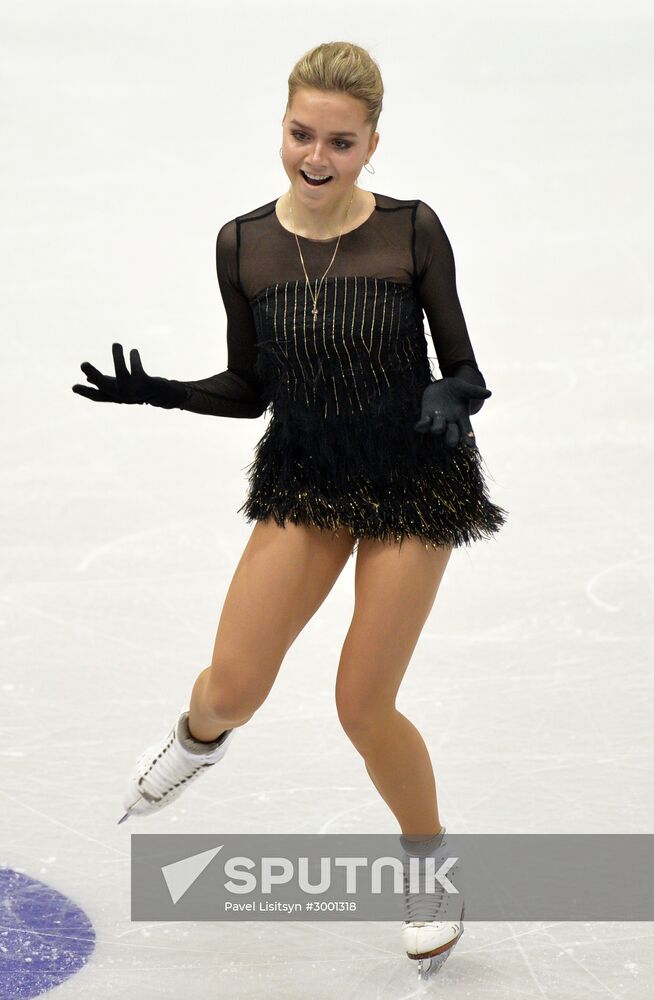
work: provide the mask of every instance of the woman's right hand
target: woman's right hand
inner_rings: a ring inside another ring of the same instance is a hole
[[[171,408],[178,405],[180,400],[180,392],[176,384],[167,379],[151,376],[144,371],[138,350],[133,348],[130,352],[131,373],[128,369],[124,358],[122,345],[114,342],[112,349],[116,377],[104,375],[89,362],[83,362],[80,366],[88,381],[94,384],[98,389],[93,389],[85,385],[77,384],[72,387],[72,391],[95,401],[107,401],[116,403],[137,404],[148,403],[166,408]]]

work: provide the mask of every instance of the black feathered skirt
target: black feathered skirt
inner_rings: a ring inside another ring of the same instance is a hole
[[[400,544],[406,537],[417,536],[427,545],[459,547],[494,535],[505,522],[507,511],[492,502],[484,476],[481,452],[462,443],[450,450],[439,435],[417,433],[414,426],[421,416],[422,391],[432,378],[425,349],[419,347],[415,365],[405,351],[386,358],[381,370],[367,358],[351,361],[344,378],[344,365],[332,366],[324,356],[310,370],[303,365],[303,378],[279,378],[279,348],[275,353],[276,367],[264,350],[258,368],[262,379],[275,374],[271,420],[256,447],[254,459],[247,469],[249,487],[247,499],[239,509],[249,521],[272,518],[282,527],[287,521],[338,531],[339,525],[348,527],[357,540],[366,537]]]

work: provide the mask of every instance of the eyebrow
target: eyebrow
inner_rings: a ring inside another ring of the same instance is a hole
[[[349,131],[350,132],[345,131],[341,132],[334,132],[330,133],[331,135],[344,136],[348,136],[357,137],[357,133]],[[304,125],[300,122],[294,119],[291,119],[290,124],[298,125],[303,129],[309,131],[314,131],[308,126]]]

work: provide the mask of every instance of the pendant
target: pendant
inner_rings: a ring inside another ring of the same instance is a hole
[[[312,312],[314,322],[316,321],[317,317],[317,307],[314,305]]]

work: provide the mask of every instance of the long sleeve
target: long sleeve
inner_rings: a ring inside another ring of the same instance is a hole
[[[227,371],[196,381],[184,381],[170,380],[176,398],[175,407],[188,411],[239,418],[256,418],[265,411],[267,404],[263,396],[263,387],[255,373],[256,347],[256,333],[249,303],[238,282],[238,235],[235,221],[231,220],[220,229],[216,242],[216,265],[218,281],[227,319]]]
[[[415,241],[419,299],[426,315],[440,370],[443,377],[459,377],[486,388],[485,381],[476,361],[456,287],[456,274],[454,254],[448,237],[436,213],[425,202],[419,201],[415,218]],[[478,412],[484,403],[484,399],[471,401],[470,414]]]

